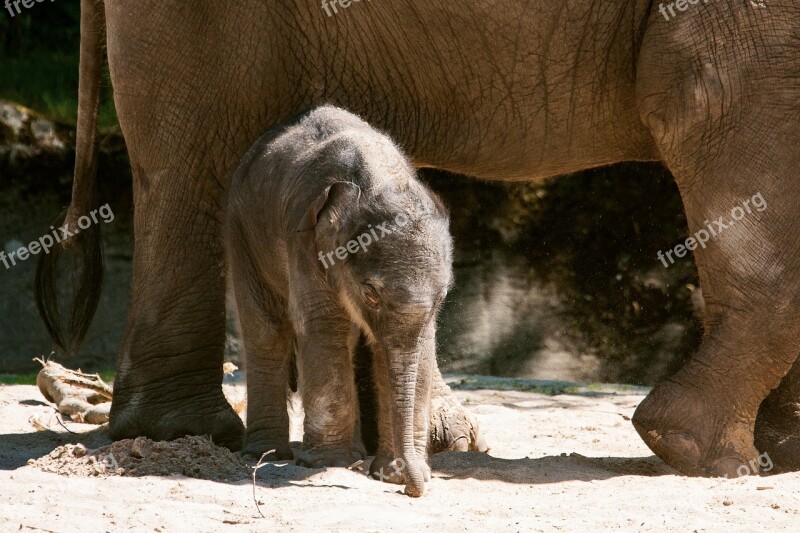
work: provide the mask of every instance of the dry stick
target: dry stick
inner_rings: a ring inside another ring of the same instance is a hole
[[[54,409],[56,413],[56,419],[59,424],[67,431],[70,433],[75,434],[79,434],[68,429],[61,419],[61,414],[58,410],[58,409],[54,407]]]
[[[363,459],[360,459],[355,462],[346,468],[353,471],[363,471],[363,470],[362,466],[364,462]]]
[[[44,431],[49,429],[48,427],[44,426],[37,421],[33,416],[31,416],[28,421],[37,431]]]
[[[19,529],[21,530],[24,528],[37,531],[43,531],[47,533],[58,533],[55,531],[41,528],[33,526],[29,526],[24,524],[20,524]]]
[[[253,500],[255,504],[258,511],[262,518],[267,518],[261,511],[258,501],[256,497],[256,474],[257,470],[263,466],[262,461],[267,455],[276,451],[277,450],[273,449],[263,453],[257,463],[255,467],[253,467],[252,480],[253,480],[252,487]]]
[[[41,358],[34,358],[31,360],[38,362],[44,367],[48,361],[47,357],[43,355]],[[50,354],[51,356],[55,354],[55,352],[51,352]]]

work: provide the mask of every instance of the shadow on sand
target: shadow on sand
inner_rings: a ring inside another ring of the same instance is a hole
[[[442,477],[450,479],[466,479],[491,480],[522,484],[539,484],[558,483],[566,481],[586,481],[603,480],[621,476],[640,476],[651,477],[669,475],[681,475],[655,456],[643,457],[586,457],[576,453],[536,458],[506,459],[493,457],[488,454],[445,452],[433,456],[431,460],[433,471]]]
[[[500,481],[519,484],[545,484],[569,481],[584,481],[603,480],[620,476],[648,476],[679,475],[655,456],[645,457],[586,457],[575,453],[537,458],[503,459],[480,453],[445,452],[432,456],[431,463],[435,476],[447,479],[470,479]],[[82,443],[90,450],[110,444],[106,427],[82,433],[72,433],[49,430],[18,434],[0,434],[0,470],[13,470],[25,466],[30,459],[37,459],[47,455],[60,445]],[[290,486],[304,486],[304,482],[321,471],[307,468],[284,461],[266,463],[259,468],[257,478],[258,484],[264,487],[275,488]],[[248,483],[251,477],[244,473],[242,479],[235,484]],[[311,483],[306,486],[321,487],[316,483]],[[351,487],[332,485],[346,490]]]

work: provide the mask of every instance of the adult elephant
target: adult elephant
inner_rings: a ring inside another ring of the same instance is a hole
[[[759,192],[770,208],[729,228],[694,252],[707,304],[704,341],[679,373],[655,388],[636,411],[633,424],[651,449],[674,468],[692,475],[731,475],[758,455],[753,436],[759,411],[757,441],[781,468],[800,467],[798,408],[800,404],[800,369],[794,363],[800,350],[800,234],[795,227],[800,191],[796,173],[800,163],[800,9],[789,1],[656,4],[647,0],[563,1],[487,0],[455,3],[432,0],[348,3],[278,0],[203,1],[159,0],[83,0],[81,96],[76,181],[67,221],[74,221],[92,207],[91,151],[104,29],[117,113],[128,145],[134,175],[135,223],[134,279],[128,325],[119,354],[111,427],[113,436],[167,438],[186,433],[206,433],[235,446],[242,430],[220,391],[224,318],[224,270],[220,231],[224,193],[230,174],[247,147],[267,128],[323,101],[350,109],[393,136],[417,164],[495,180],[531,180],[625,160],[662,160],[676,177],[692,233]],[[54,309],[48,283],[53,258],[45,258],[40,279],[42,309]],[[80,338],[93,298],[79,299],[72,339]],[[96,257],[91,238],[85,256]],[[51,330],[61,331],[50,313]]]

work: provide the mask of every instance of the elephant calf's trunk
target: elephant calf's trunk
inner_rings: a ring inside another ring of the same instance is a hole
[[[393,396],[393,413],[394,447],[399,460],[403,460],[400,464],[406,482],[405,493],[413,497],[419,497],[424,494],[425,476],[415,449],[414,432],[414,424],[416,387],[419,354],[414,354],[412,360],[395,359],[390,355],[389,367],[390,371],[390,380]],[[408,359],[409,354],[403,354]]]
[[[407,405],[402,405],[403,414],[401,418],[411,421],[404,424],[398,433],[398,426],[395,426],[395,442],[397,443],[399,437],[402,441],[401,447],[395,447],[401,450],[400,457],[403,461],[402,468],[406,482],[405,493],[413,497],[419,497],[424,494],[425,486],[424,474],[420,464],[421,459],[417,455],[414,443],[414,411],[413,392],[412,396],[407,403]]]

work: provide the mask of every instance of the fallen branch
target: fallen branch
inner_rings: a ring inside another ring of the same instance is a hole
[[[41,363],[43,367],[37,376],[37,386],[46,399],[55,404],[58,413],[69,416],[73,421],[94,424],[107,423],[110,409],[110,402],[113,392],[111,387],[102,380],[98,374],[88,374],[68,369],[57,363],[37,358],[35,360]]]

